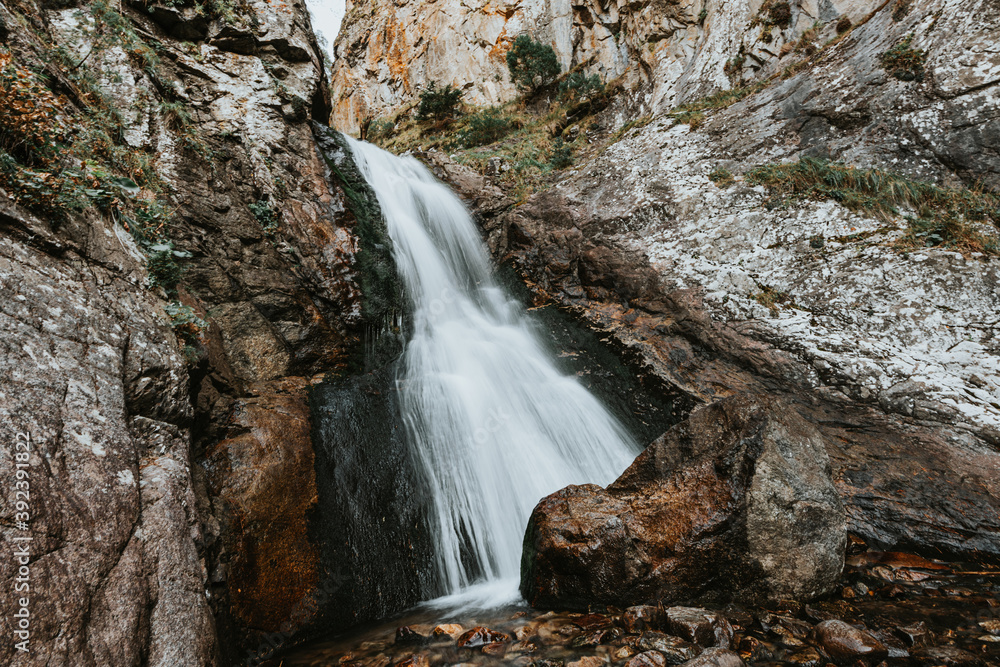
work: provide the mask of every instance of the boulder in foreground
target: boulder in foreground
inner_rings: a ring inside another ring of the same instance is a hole
[[[525,535],[520,591],[531,604],[540,607],[584,607],[597,603],[625,606],[656,600],[670,603],[699,600],[812,598],[832,590],[843,569],[846,542],[845,511],[831,479],[829,459],[819,431],[780,401],[762,397],[735,396],[701,408],[656,441],[606,490],[594,485],[570,486],[543,499],[534,509]]]

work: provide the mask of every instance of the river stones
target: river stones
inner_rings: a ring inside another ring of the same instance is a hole
[[[645,651],[634,656],[628,660],[624,667],[666,667],[667,662],[663,654],[657,651]]]
[[[672,607],[665,610],[666,627],[668,631],[682,638],[706,647],[716,646],[729,649],[734,633],[733,628],[726,618],[715,612],[711,612],[705,609],[688,607]]]
[[[869,632],[857,628],[840,620],[828,620],[817,625],[815,629],[815,637],[829,656],[837,662],[851,662],[858,659],[875,660],[880,660],[888,657],[888,650],[886,646]]]
[[[480,626],[472,629],[461,635],[457,641],[458,648],[479,648],[489,644],[501,642],[508,642],[511,638],[506,634],[501,632],[497,632],[485,627]]]
[[[745,667],[744,663],[738,654],[726,649],[714,647],[707,649],[694,659],[684,663],[682,667]]]

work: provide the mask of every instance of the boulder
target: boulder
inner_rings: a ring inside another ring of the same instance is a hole
[[[829,460],[818,431],[779,400],[748,395],[731,397],[698,410],[655,442],[607,490],[594,485],[570,486],[543,499],[534,509],[526,532],[522,562],[521,592],[534,607],[583,607],[596,602],[623,606],[653,601],[678,602],[697,600],[811,598],[830,591],[842,572],[846,546],[845,512],[831,479]],[[716,626],[712,638],[724,639],[726,631]]]

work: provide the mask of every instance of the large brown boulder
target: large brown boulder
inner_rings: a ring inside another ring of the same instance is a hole
[[[816,429],[780,401],[739,395],[699,409],[655,442],[606,490],[594,485],[570,486],[542,500],[531,515],[523,547],[521,592],[535,606],[583,607],[596,603],[628,605],[654,600],[673,602],[695,600],[809,598],[828,592],[842,573],[846,541],[845,512],[831,479],[830,465],[822,438]]]

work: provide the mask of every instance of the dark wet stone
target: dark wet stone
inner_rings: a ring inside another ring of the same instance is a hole
[[[667,663],[663,654],[657,651],[646,651],[633,656],[625,665],[625,667],[664,667]]]
[[[431,635],[427,629],[416,626],[402,626],[396,629],[395,640],[395,644],[408,645],[417,645],[426,643],[430,641]]]
[[[683,663],[683,667],[745,667],[745,664],[738,654],[729,650],[716,647],[712,647],[707,649],[694,659],[687,662]]]
[[[790,663],[804,667],[818,667],[824,664],[825,660],[815,648],[810,647],[806,647],[785,656],[785,660]]]
[[[647,631],[639,638],[638,647],[642,650],[653,650],[661,652],[668,664],[680,664],[690,660],[697,656],[700,649],[695,645],[681,638],[654,631]]]
[[[629,607],[622,614],[621,620],[624,627],[627,632],[633,634],[639,633],[645,630],[659,630],[663,628],[665,617],[662,609],[655,606],[643,605]]]
[[[429,662],[427,656],[423,654],[413,654],[405,657],[401,660],[394,663],[393,667],[429,667]]]
[[[888,656],[888,651],[885,645],[870,633],[838,620],[831,620],[820,623],[816,628],[816,638],[828,655],[837,662],[851,662],[858,659],[875,660],[882,660]]]
[[[538,645],[529,640],[525,639],[517,642],[511,645],[508,651],[510,653],[535,653],[538,649]]]
[[[970,667],[983,663],[979,657],[969,652],[954,646],[939,646],[924,648],[913,655],[921,665],[944,665],[948,667]]]
[[[461,635],[457,641],[458,648],[478,648],[490,644],[500,642],[508,642],[511,637],[501,632],[497,632],[481,626],[472,629]]]
[[[896,629],[897,634],[912,647],[918,647],[926,645],[931,638],[931,634],[927,627],[925,622],[920,621],[905,626],[901,626]]]
[[[666,629],[673,634],[702,646],[709,647],[715,646],[723,648],[729,648],[734,634],[733,628],[726,619],[718,613],[699,608],[687,607],[672,607],[665,610],[666,622]]]

